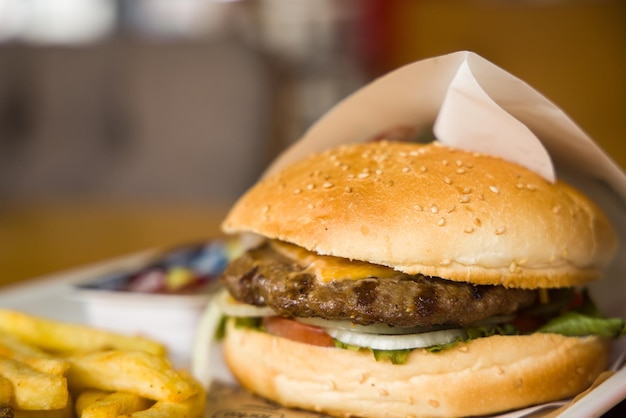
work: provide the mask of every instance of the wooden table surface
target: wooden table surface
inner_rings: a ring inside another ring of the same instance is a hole
[[[0,207],[0,286],[67,270],[153,248],[164,248],[221,236],[219,225],[227,211],[228,204],[144,202],[140,203],[91,201],[47,201],[38,202],[7,204],[3,201]]]

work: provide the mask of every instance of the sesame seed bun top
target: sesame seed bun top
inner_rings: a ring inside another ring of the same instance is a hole
[[[573,286],[597,279],[616,251],[617,238],[607,218],[595,204],[579,192],[562,182],[553,184],[531,171],[498,158],[449,148],[437,143],[423,144],[380,141],[371,143],[345,145],[312,155],[257,183],[234,206],[221,226],[226,233],[255,233],[268,238],[289,242],[318,253],[380,264],[411,274],[419,273],[459,281],[527,288]]]

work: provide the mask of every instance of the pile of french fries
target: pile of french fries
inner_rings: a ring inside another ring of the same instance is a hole
[[[166,348],[161,344],[143,337],[121,335],[78,324],[71,324],[38,317],[12,310],[0,309],[0,418],[69,418],[80,417],[103,418],[133,417],[139,418],[182,417],[190,418],[201,417],[205,409],[206,393],[199,383],[184,370],[175,370],[166,358]]]

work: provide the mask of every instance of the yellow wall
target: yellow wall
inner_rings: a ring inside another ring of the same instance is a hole
[[[487,0],[395,0],[389,19],[389,35],[386,65],[391,68],[422,58],[460,50],[472,50],[529,83],[564,110],[611,155],[622,168],[626,168],[626,1],[618,0],[523,1]]]

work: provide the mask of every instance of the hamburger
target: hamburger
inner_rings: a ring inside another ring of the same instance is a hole
[[[224,232],[255,237],[254,244],[229,264],[222,276],[224,290],[217,303],[225,319],[221,331],[225,361],[235,378],[248,390],[285,406],[317,411],[334,416],[384,417],[447,417],[491,414],[573,396],[587,388],[608,365],[610,339],[622,333],[623,320],[601,317],[583,286],[600,277],[615,253],[618,239],[608,219],[594,202],[564,182],[551,183],[532,171],[497,157],[451,148],[437,143],[377,142],[344,145],[312,155],[258,182],[237,201],[222,224]]]

